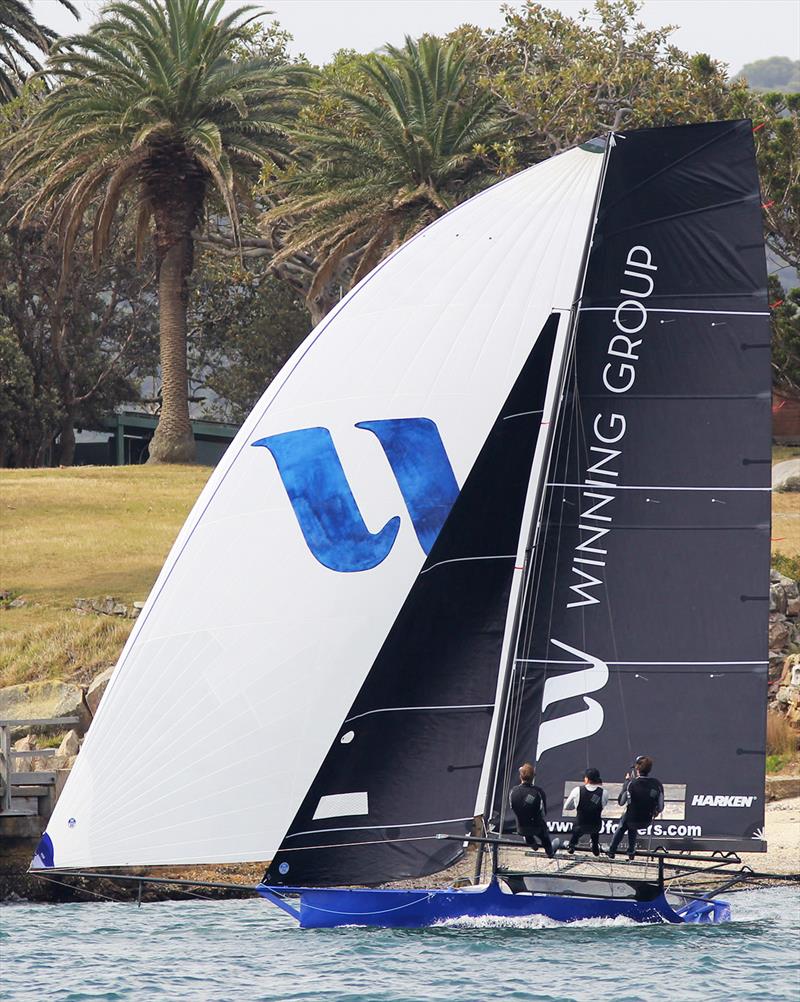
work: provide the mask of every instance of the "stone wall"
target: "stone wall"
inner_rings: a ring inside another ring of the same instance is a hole
[[[768,705],[771,710],[785,715],[791,724],[800,731],[800,588],[797,582],[772,570],[770,582],[769,631],[769,676]]]

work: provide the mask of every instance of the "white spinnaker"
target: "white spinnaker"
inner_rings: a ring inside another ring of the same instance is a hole
[[[435,421],[458,483],[462,485],[502,404],[552,309],[570,308],[603,157],[577,148],[521,173],[462,204],[403,246],[359,284],[301,345],[255,407],[201,494],[168,557],[124,651],[47,829],[56,867],[145,865],[268,860],[276,851],[425,559],[386,457],[375,435],[354,426],[361,421],[423,417]],[[372,570],[343,573],[325,568],[309,550],[271,453],[250,444],[266,436],[312,427],[329,429],[363,519],[373,533],[398,514],[402,524],[390,554]]]

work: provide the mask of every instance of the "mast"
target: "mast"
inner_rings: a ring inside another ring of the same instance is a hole
[[[602,152],[603,160],[595,193],[590,222],[584,243],[572,306],[568,311],[562,309],[547,388],[540,433],[531,469],[528,491],[520,532],[518,571],[512,586],[492,733],[490,737],[491,754],[489,759],[488,780],[483,808],[484,826],[488,825],[497,796],[502,760],[501,752],[508,735],[509,714],[509,694],[516,675],[521,623],[530,588],[534,582],[534,558],[538,541],[546,492],[547,474],[552,460],[555,432],[562,407],[586,278],[589,256],[593,245],[600,203],[614,136],[613,130],[606,137]],[[501,788],[499,833],[502,834],[507,782]],[[580,147],[597,152],[597,139]],[[480,869],[484,845],[480,847],[476,864],[476,874]]]

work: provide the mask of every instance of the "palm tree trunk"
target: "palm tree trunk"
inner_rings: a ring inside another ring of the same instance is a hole
[[[181,240],[171,244],[162,257],[159,269],[159,301],[160,353],[162,388],[162,403],[158,425],[149,447],[150,463],[190,463],[195,461],[195,445],[188,408],[187,329],[187,306],[188,300],[187,281],[192,259],[191,237],[187,232]]]

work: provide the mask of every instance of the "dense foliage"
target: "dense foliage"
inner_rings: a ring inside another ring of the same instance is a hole
[[[19,138],[12,137],[6,184],[25,183],[34,189],[25,204],[24,221],[39,211],[60,234],[63,251],[62,281],[66,281],[72,252],[86,216],[93,217],[92,248],[96,261],[107,248],[114,222],[123,206],[135,213],[134,240],[137,260],[151,231],[158,279],[161,341],[162,408],[158,427],[150,447],[151,460],[190,461],[195,453],[187,403],[186,334],[187,280],[193,268],[193,233],[213,192],[225,210],[234,240],[239,236],[237,188],[257,174],[266,156],[277,157],[281,142],[278,127],[290,108],[289,71],[265,59],[233,59],[233,47],[248,37],[243,25],[252,8],[241,8],[223,17],[223,0],[121,0],[105,4],[102,17],[87,34],[63,39],[55,46],[48,65],[58,82],[34,112]]]
[[[187,394],[206,397],[208,413],[238,422],[313,322],[397,245],[455,205],[498,179],[610,129],[746,117],[754,119],[768,245],[778,260],[800,269],[800,95],[792,93],[797,66],[777,59],[749,65],[737,79],[707,54],[683,52],[671,43],[671,28],[646,29],[638,20],[639,0],[596,0],[592,9],[571,17],[535,1],[504,8],[505,22],[497,31],[464,25],[445,38],[425,37],[366,56],[344,50],[316,71],[288,55],[289,34],[248,7],[228,13],[221,0],[110,0],[89,32],[58,41],[46,66],[48,85],[28,83],[0,133],[1,182],[0,303],[0,463],[40,462],[58,439],[57,459],[70,461],[70,427],[135,395],[137,377],[152,370],[152,336],[158,310],[161,420],[150,452],[156,460],[190,460],[193,450]],[[788,392],[800,392],[800,294],[773,284],[775,379]],[[38,44],[22,25],[28,0],[3,0],[0,29]]]
[[[30,0],[3,0],[0,4],[0,104],[16,98],[28,74],[32,71],[41,71],[42,67],[35,51],[48,54],[52,43],[57,37],[54,31],[36,20],[32,10]],[[56,0],[76,17],[79,17],[77,10],[70,0]]]

